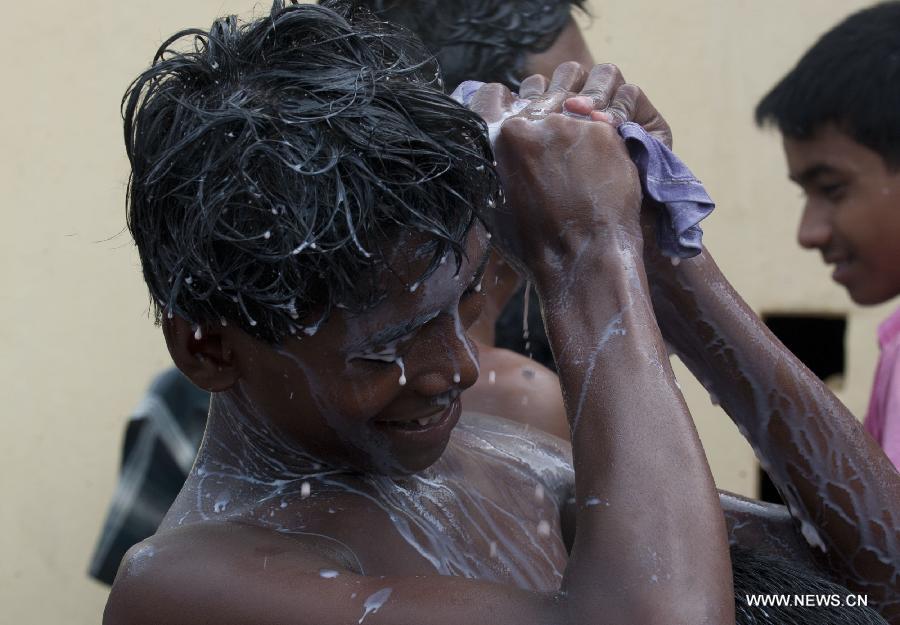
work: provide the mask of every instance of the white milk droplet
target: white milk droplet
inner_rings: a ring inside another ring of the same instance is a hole
[[[541,520],[537,527],[537,531],[540,536],[546,537],[550,535],[550,526],[549,522],[545,520]]]
[[[453,382],[456,383],[460,383],[461,379],[461,377],[459,373],[454,373],[453,378]]]
[[[494,370],[490,370],[488,374],[488,380],[489,384],[494,384],[496,381],[496,373]]]
[[[311,488],[309,482],[305,481],[301,483],[301,488],[300,492],[301,498],[306,498],[310,496]]]
[[[319,569],[319,576],[326,579],[333,579],[339,576],[339,572],[335,570],[329,569]]]
[[[537,502],[539,503],[543,502],[545,493],[544,488],[542,484],[538,483],[535,487],[534,495]]]
[[[365,612],[357,623],[361,624],[366,617],[371,613],[376,613],[386,602],[391,595],[392,589],[390,588],[385,588],[371,595],[365,600],[364,605]]]
[[[407,379],[405,375],[405,368],[403,360],[401,357],[397,357],[395,362],[397,363],[400,368],[401,372],[399,379],[399,383],[402,387],[407,384]]]
[[[672,265],[677,267],[680,263],[681,262],[681,258],[676,256],[670,258],[671,262]]]
[[[804,520],[801,520],[801,533],[810,545],[819,549],[823,552],[827,552],[827,548],[816,530],[812,524]]]
[[[217,499],[214,504],[214,513],[221,513],[225,511],[230,501],[230,494],[226,491],[220,495]]]

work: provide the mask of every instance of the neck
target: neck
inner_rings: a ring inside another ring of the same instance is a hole
[[[193,471],[198,472],[217,472],[238,474],[263,482],[284,481],[309,478],[338,470],[330,467],[297,444],[290,441],[256,410],[251,400],[237,389],[224,392],[212,394],[208,419],[203,441]]]

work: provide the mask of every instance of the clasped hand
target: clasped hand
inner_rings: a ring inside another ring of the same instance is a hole
[[[487,207],[483,216],[493,231],[495,244],[528,278],[567,270],[584,251],[599,250],[624,237],[639,241],[641,237],[640,213],[641,191],[637,172],[615,127],[626,121],[635,121],[665,142],[671,144],[669,127],[637,86],[625,84],[620,71],[613,65],[599,65],[588,71],[576,62],[559,65],[550,81],[537,74],[522,82],[519,97],[528,104],[513,114],[521,105],[507,88],[498,84],[485,85],[475,94],[469,106],[490,124],[500,124],[494,147],[506,200]]]

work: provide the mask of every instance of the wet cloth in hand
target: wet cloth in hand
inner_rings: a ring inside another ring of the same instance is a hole
[[[660,250],[669,257],[690,258],[699,254],[702,249],[702,230],[698,224],[711,213],[715,206],[702,184],[682,161],[663,143],[648,133],[638,124],[626,121],[617,128],[625,141],[631,157],[638,170],[645,196],[650,197],[661,209],[658,214],[657,237]]]
[[[682,161],[663,143],[648,133],[639,124],[628,122],[619,126],[618,131],[625,141],[632,159],[638,170],[644,193],[655,202],[660,209],[658,213],[657,232],[658,246],[666,256],[681,258],[689,258],[698,255],[702,248],[702,230],[698,224],[711,213],[715,206],[702,184]],[[466,81],[459,85],[451,96],[467,107],[483,83],[475,81]],[[492,141],[502,120],[490,126]],[[522,106],[513,106],[508,116],[520,110]]]

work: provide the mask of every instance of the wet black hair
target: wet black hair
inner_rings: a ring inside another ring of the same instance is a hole
[[[449,252],[460,266],[466,235],[476,219],[475,209],[500,191],[484,122],[439,90],[439,71],[430,54],[406,31],[376,20],[343,1],[301,6],[276,0],[268,16],[240,25],[234,16],[216,20],[208,31],[188,28],[162,43],[150,67],[131,84],[122,101],[126,148],[132,169],[128,189],[127,223],[138,249],[157,322],[163,314],[177,314],[196,324],[235,322],[250,334],[272,343],[305,329],[309,334],[334,306],[361,312],[384,297],[376,276],[404,232],[421,233],[434,242],[427,276]]]
[[[737,625],[887,625],[885,619],[871,606],[855,605],[858,597],[846,588],[822,577],[818,573],[785,559],[757,553],[751,550],[732,546],[731,551],[735,598],[735,621]],[[755,606],[748,600],[748,595],[787,596],[786,601],[794,601],[794,595],[814,595],[822,598],[812,600],[829,603],[821,606],[787,605]]]
[[[773,123],[787,137],[801,140],[810,138],[824,125],[833,123],[857,142],[875,151],[892,167],[900,166],[900,1],[883,2],[855,13],[823,35],[804,55],[797,64],[757,105],[755,116],[758,125]]]
[[[573,7],[585,11],[585,0],[353,0],[355,5],[366,7],[381,17],[408,28],[418,36],[439,61],[447,88],[451,90],[464,80],[478,80],[484,82],[500,82],[515,90],[523,78],[526,55],[545,51],[551,46],[568,23]]]

